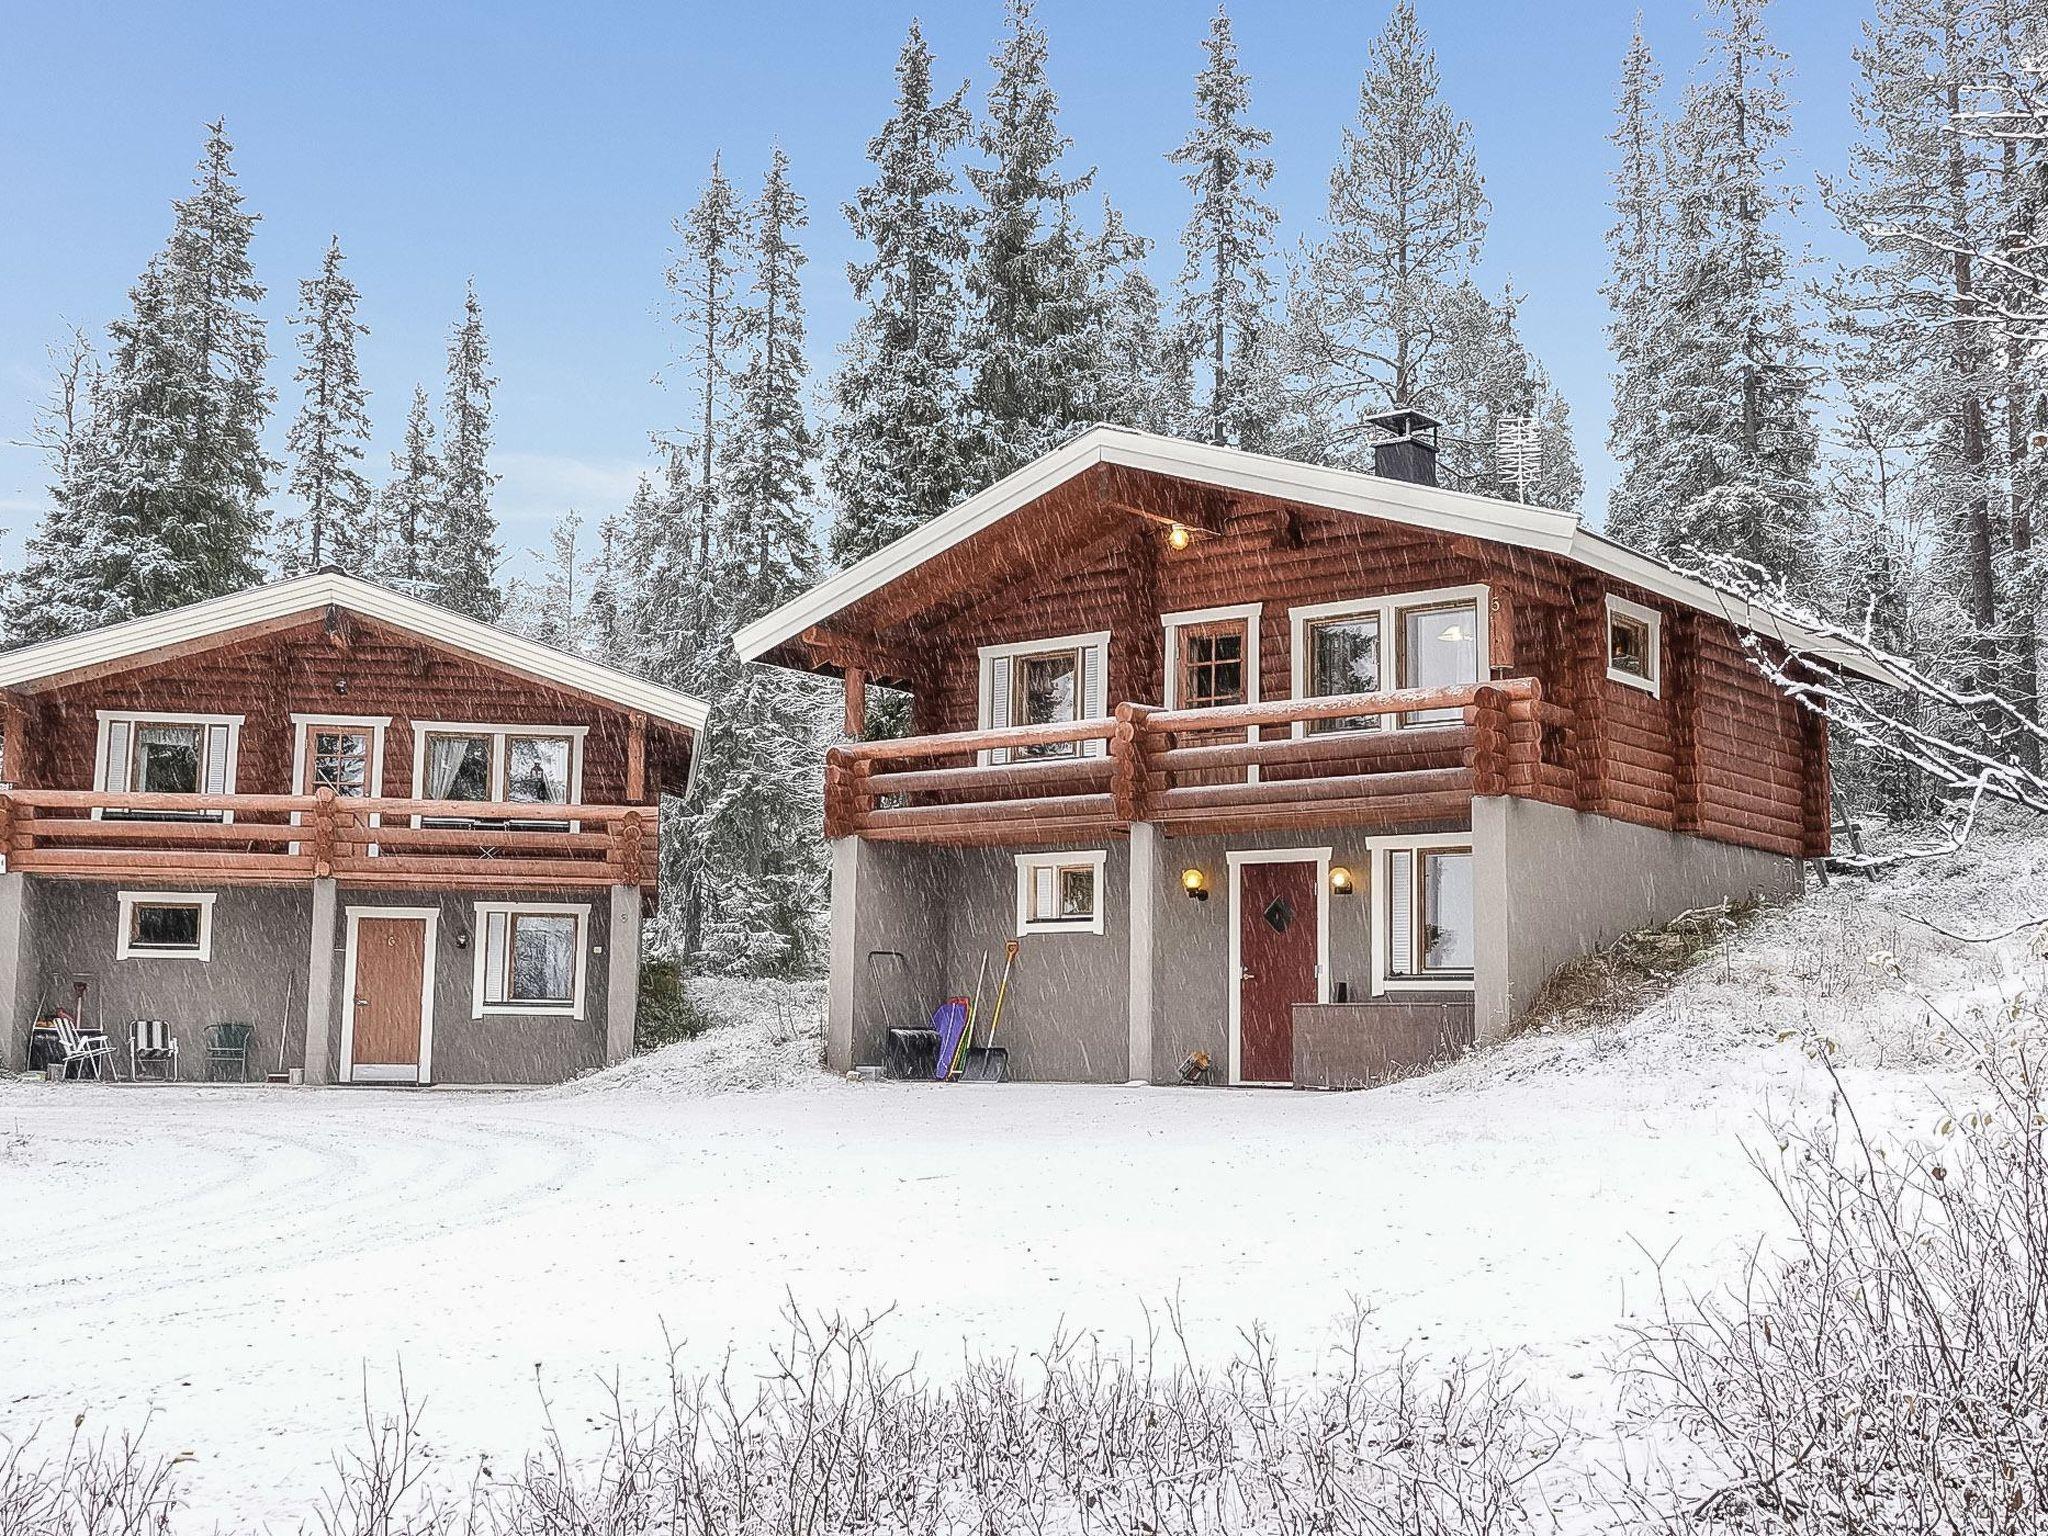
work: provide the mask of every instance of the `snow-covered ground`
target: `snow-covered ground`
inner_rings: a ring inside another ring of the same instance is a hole
[[[807,1074],[782,1022],[759,1029],[777,1065],[755,1072],[742,1034],[721,1032],[565,1091],[477,1094],[0,1083],[0,1438],[73,1419],[118,1432],[144,1423],[157,1451],[193,1453],[185,1490],[198,1520],[299,1522],[371,1403],[390,1407],[400,1366],[447,1480],[465,1484],[478,1454],[515,1455],[538,1440],[544,1387],[565,1433],[602,1411],[601,1379],[653,1388],[673,1339],[690,1365],[762,1358],[787,1297],[810,1309],[893,1312],[881,1331],[884,1352],[945,1370],[966,1351],[1032,1350],[1063,1323],[1121,1341],[1178,1297],[1199,1346],[1222,1356],[1259,1319],[1306,1365],[1356,1295],[1375,1307],[1374,1336],[1390,1350],[1523,1349],[1536,1386],[1591,1414],[1603,1411],[1620,1327],[1649,1301],[1650,1253],[1694,1284],[1724,1273],[1772,1219],[1766,1190],[1744,1159],[1772,1115],[1823,1113],[1826,1080],[1790,1031],[1813,1029],[1838,1041],[1867,1114],[1909,1131],[1931,1123],[1933,1095],[1961,1088],[1942,1061],[1941,1018],[1991,1010],[2043,970],[2025,931],[1995,945],[1962,945],[1898,915],[1917,911],[1962,932],[1986,932],[2048,906],[2048,840],[2003,839],[1873,888],[1854,881],[1767,917],[1642,1014],[1614,1027],[1526,1037],[1423,1080],[1354,1095],[1038,1086],[853,1085]]]

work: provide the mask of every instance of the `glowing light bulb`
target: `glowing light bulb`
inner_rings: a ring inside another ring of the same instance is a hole
[[[1193,538],[1192,530],[1177,521],[1170,525],[1168,538],[1169,545],[1176,551],[1184,551],[1191,545]]]

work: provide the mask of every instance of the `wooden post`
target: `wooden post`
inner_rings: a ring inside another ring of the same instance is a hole
[[[851,834],[853,830],[853,765],[845,749],[837,746],[828,749],[826,756],[824,804],[824,827],[827,840],[834,840]]]
[[[866,726],[866,699],[867,673],[864,667],[849,665],[843,669],[844,699],[844,733],[851,741],[864,738]]]
[[[1607,646],[1604,587],[1597,579],[1581,577],[1572,582],[1572,607],[1568,623],[1568,661],[1572,680],[1574,717],[1572,750],[1577,806],[1581,811],[1602,812],[1606,809],[1603,787],[1606,753],[1606,709],[1604,696]]]
[[[316,790],[314,797],[312,845],[315,879],[331,879],[335,854],[335,794],[331,787],[323,785]]]
[[[1702,701],[1700,683],[1700,630],[1698,613],[1688,608],[1681,608],[1671,616],[1664,660],[1668,663],[1662,671],[1670,700],[1673,746],[1674,830],[1696,834],[1701,828],[1701,789]]]
[[[0,707],[0,779],[19,787],[29,787],[29,744],[26,706],[18,694],[10,692],[5,695],[4,707]]]
[[[646,767],[647,721],[645,715],[637,712],[629,716],[628,728],[625,799],[635,805],[646,799]]]
[[[1470,713],[1474,741],[1467,751],[1467,762],[1471,772],[1473,794],[1483,796],[1504,795],[1507,791],[1507,695],[1492,686],[1477,689]]]
[[[1490,571],[1494,584],[1490,586],[1488,625],[1489,653],[1488,663],[1492,676],[1497,678],[1513,676],[1515,666],[1515,618],[1513,598],[1510,591],[1498,583],[1498,574]]]
[[[1116,727],[1108,743],[1113,763],[1111,786],[1117,820],[1127,823],[1143,822],[1151,819],[1147,760],[1150,734],[1147,719],[1155,711],[1148,706],[1124,700],[1115,707]]]
[[[1827,716],[1802,706],[1796,706],[1799,711],[1803,778],[1801,804],[1802,839],[1805,857],[1817,860],[1826,858],[1831,852],[1832,826],[1832,793]]]

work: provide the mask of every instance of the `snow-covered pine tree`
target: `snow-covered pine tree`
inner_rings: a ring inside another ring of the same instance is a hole
[[[1292,293],[1289,340],[1302,409],[1331,435],[1319,454],[1341,463],[1369,465],[1372,439],[1361,419],[1398,404],[1431,408],[1434,373],[1444,350],[1443,305],[1476,259],[1485,229],[1487,206],[1467,124],[1443,101],[1435,53],[1418,20],[1413,0],[1396,0],[1386,25],[1370,44],[1355,123],[1347,127],[1330,183],[1325,236],[1312,249]]]
[[[647,566],[656,607],[641,632],[649,642],[648,661],[661,682],[709,696],[730,669],[729,649],[721,641],[731,628],[720,584],[720,503],[733,404],[730,364],[738,346],[739,288],[747,255],[744,213],[716,155],[705,188],[688,214],[674,225],[680,246],[665,274],[679,305],[674,317],[683,335],[679,355],[692,384],[693,423],[668,441],[667,508],[655,564]]]
[[[213,123],[192,194],[175,202],[172,234],[130,291],[130,313],[110,326],[109,358],[92,388],[89,418],[74,421],[50,511],[29,541],[23,571],[8,596],[9,637],[18,642],[52,637],[231,592],[255,582],[267,461],[259,443],[272,396],[263,378],[268,354],[248,248],[257,216],[245,210],[223,124]]]
[[[527,593],[526,632],[548,645],[580,654],[584,653],[582,515],[572,507],[550,527],[548,551],[532,552],[540,578]]]
[[[271,464],[260,443],[274,395],[264,378],[269,356],[261,305],[266,289],[255,279],[249,248],[260,216],[246,210],[223,121],[212,122],[192,194],[174,204],[174,226],[160,263],[171,325],[188,371],[189,411],[182,424],[180,520],[150,532],[171,563],[161,574],[153,598],[132,591],[131,599],[166,606],[230,593],[259,579],[258,551],[268,523],[262,505]]]
[[[1186,432],[1191,411],[1188,354],[1176,342],[1165,319],[1163,298],[1145,268],[1152,242],[1129,231],[1120,212],[1105,199],[1100,233],[1091,244],[1090,352],[1095,359],[1093,402],[1085,417],[1168,434]]]
[[[1655,100],[1662,82],[1643,33],[1640,12],[1623,66],[1611,139],[1618,157],[1612,174],[1614,222],[1606,232],[1611,271],[1602,291],[1609,305],[1608,338],[1615,371],[1607,446],[1620,471],[1609,497],[1604,528],[1612,536],[1642,549],[1660,546],[1660,508],[1655,492],[1663,441],[1658,411],[1660,363],[1650,339],[1662,332],[1663,264],[1669,243],[1661,129]]]
[[[2029,424],[2041,395],[2040,325],[2027,317],[2042,307],[2025,276],[2029,237],[2013,238],[2031,219],[2032,198],[2010,196],[2021,145],[1999,139],[2004,108],[2027,93],[2000,88],[2015,62],[2004,0],[1881,0],[1865,29],[1854,105],[1859,131],[1846,177],[1823,181],[1823,199],[1866,253],[1830,290],[1832,325],[1845,339],[1846,364],[1918,429],[1919,449],[1907,488],[1939,534],[1932,561],[1959,622],[1946,628],[1954,649],[1929,657],[1977,689],[1996,689],[2030,718],[2039,718],[2038,643],[2041,585],[2033,538],[2038,489],[2029,470]],[[1945,631],[1928,625],[1923,642]]]
[[[360,468],[370,430],[367,400],[356,357],[356,338],[369,332],[356,318],[360,294],[342,268],[344,258],[337,237],[331,239],[319,275],[301,281],[299,313],[294,318],[302,360],[293,377],[303,388],[303,402],[286,440],[292,464],[288,489],[303,505],[280,521],[277,538],[279,565],[288,576],[332,565],[357,575],[374,567],[376,559],[371,486]]]
[[[1093,350],[1091,263],[1088,243],[1074,221],[1071,202],[1092,183],[1094,171],[1068,176],[1060,167],[1072,143],[1058,128],[1058,102],[1046,78],[1047,36],[1034,17],[1033,0],[1006,0],[1006,35],[991,61],[995,74],[974,140],[983,160],[966,171],[979,201],[966,280],[970,311],[968,331],[967,490],[979,489],[1054,446],[1089,418],[1101,362]]]
[[[1241,69],[1227,9],[1218,5],[1205,44],[1208,62],[1194,83],[1195,127],[1167,159],[1180,167],[1194,202],[1181,240],[1184,262],[1175,287],[1175,341],[1193,372],[1193,416],[1186,426],[1190,434],[1213,442],[1263,451],[1274,448],[1285,406],[1279,339],[1274,333],[1272,262],[1277,212],[1264,196],[1274,173],[1270,132],[1250,124],[1250,81]]]
[[[424,577],[433,602],[488,623],[497,619],[504,605],[496,574],[501,553],[491,497],[498,478],[487,465],[492,441],[491,398],[497,380],[490,372],[489,346],[473,281],[466,291],[463,315],[450,332],[438,493],[424,537]]]
[[[867,146],[874,177],[844,209],[854,234],[873,254],[847,268],[857,300],[863,305],[832,383],[833,417],[824,477],[836,508],[829,549],[835,564],[851,564],[945,511],[960,495],[963,480],[960,377],[961,265],[967,253],[967,211],[960,205],[950,160],[969,130],[964,83],[948,96],[934,95],[932,56],[914,21],[897,62],[895,110]]]
[[[1576,510],[1584,482],[1571,432],[1568,406],[1539,361],[1525,347],[1518,330],[1519,298],[1509,286],[1492,302],[1469,280],[1447,294],[1441,310],[1444,344],[1433,403],[1444,423],[1439,474],[1443,484],[1473,492],[1563,510]],[[1503,427],[1513,421],[1534,426],[1541,464],[1523,481],[1511,480],[1503,471],[1500,451]]]
[[[1784,58],[1765,34],[1765,0],[1712,0],[1724,22],[1710,30],[1704,70],[1686,89],[1666,164],[1675,217],[1654,344],[1660,363],[1660,471],[1651,493],[1664,510],[1659,553],[1695,550],[1747,559],[1782,577],[1806,572],[1816,523],[1815,353],[1804,328],[1791,262],[1777,226],[1795,204],[1783,174],[1782,146],[1790,124],[1782,81]]]
[[[391,473],[378,498],[375,545],[378,553],[375,573],[382,582],[412,596],[431,597],[432,554],[429,542],[439,519],[442,494],[441,462],[435,447],[435,429],[425,388],[415,385],[400,447],[390,455]]]
[[[745,362],[735,382],[735,410],[724,475],[721,563],[726,622],[718,638],[727,681],[716,693],[720,703],[700,743],[708,798],[690,817],[689,840],[700,849],[698,964],[715,973],[760,975],[813,968],[817,960],[816,916],[825,876],[819,850],[822,798],[817,768],[820,710],[815,687],[768,667],[736,665],[729,647],[730,629],[772,609],[810,584],[819,563],[810,523],[816,441],[806,413],[807,370],[799,234],[808,221],[804,204],[789,182],[787,157],[775,150],[760,197],[746,213],[752,281],[736,319]]]

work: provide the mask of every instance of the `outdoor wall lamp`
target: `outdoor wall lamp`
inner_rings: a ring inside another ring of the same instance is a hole
[[[1176,521],[1170,525],[1168,536],[1169,545],[1176,551],[1183,551],[1189,548],[1193,540],[1193,532],[1185,525]]]
[[[1203,870],[1191,867],[1183,870],[1181,877],[1181,884],[1185,894],[1196,901],[1206,901],[1209,895],[1208,880]]]
[[[1332,867],[1328,873],[1332,895],[1343,896],[1354,894],[1356,889],[1352,873],[1347,867],[1338,865]]]

